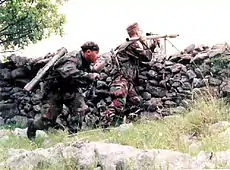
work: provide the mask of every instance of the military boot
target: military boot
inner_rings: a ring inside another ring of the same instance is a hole
[[[28,139],[30,140],[34,140],[36,137],[36,130],[37,130],[34,125],[34,121],[33,120],[29,120],[28,122],[27,135]]]
[[[106,110],[103,114],[102,112],[103,117],[102,115],[101,126],[104,130],[105,129],[109,127],[113,121],[114,115],[116,114],[112,114],[108,111],[110,110]]]

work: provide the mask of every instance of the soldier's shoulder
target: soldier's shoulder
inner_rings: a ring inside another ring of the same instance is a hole
[[[104,60],[102,61],[110,62],[113,55],[111,51],[107,52],[106,52],[102,54],[97,58],[100,60]]]
[[[117,51],[122,51],[126,49],[126,48],[134,43],[134,41],[127,41],[125,42],[124,42],[119,45],[115,48],[115,51],[119,52]]]
[[[72,51],[66,54],[58,60],[55,64],[56,65],[60,65],[65,63],[69,61],[75,62],[79,62],[77,61],[79,60],[81,56],[81,52],[76,50]]]

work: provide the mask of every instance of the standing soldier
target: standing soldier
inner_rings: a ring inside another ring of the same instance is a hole
[[[44,90],[43,99],[48,98],[49,102],[49,106],[48,111],[38,118],[33,121],[29,122],[27,133],[28,138],[32,139],[36,137],[36,130],[41,130],[48,129],[48,127],[53,127],[56,121],[58,115],[62,114],[62,107],[64,103],[69,109],[72,117],[73,117],[72,121],[76,120],[75,121],[78,126],[81,127],[82,115],[86,111],[87,107],[84,100],[84,97],[79,93],[78,88],[82,85],[84,86],[87,80],[94,80],[99,77],[99,73],[90,73],[90,67],[91,63],[95,62],[98,56],[99,48],[97,44],[93,42],[85,42],[81,47],[82,51],[73,51],[68,53],[56,62],[50,72],[44,86]],[[69,132],[76,132],[76,129],[69,129]]]
[[[147,46],[143,37],[142,32],[138,24],[139,23],[134,23],[127,28],[128,35],[132,38],[137,37],[138,39],[134,41],[129,41],[122,44],[115,49],[116,54],[113,56],[114,64],[116,65],[117,69],[110,87],[110,92],[112,99],[111,103],[106,110],[104,114],[105,118],[103,126],[105,127],[109,126],[113,121],[114,123],[114,118],[123,118],[124,114],[123,113],[125,106],[128,101],[134,105],[142,106],[143,102],[142,98],[138,95],[135,89],[135,85],[139,82],[138,81],[139,68],[142,62],[147,62],[151,61],[152,57],[152,49],[155,49],[150,46],[150,48]]]

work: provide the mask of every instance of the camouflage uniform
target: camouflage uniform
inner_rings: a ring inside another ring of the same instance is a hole
[[[110,104],[105,112],[105,119],[104,126],[107,126],[116,120],[113,118],[118,117],[123,118],[124,114],[124,110],[127,102],[131,103],[132,105],[141,106],[143,102],[143,99],[137,93],[134,86],[138,84],[138,80],[139,68],[143,62],[149,62],[152,57],[152,51],[141,41],[131,41],[120,45],[115,49],[116,53],[113,57],[113,62],[117,67],[117,68],[114,74],[114,78],[110,86],[110,92],[112,99],[112,103]]]
[[[79,92],[78,88],[86,86],[87,82],[91,79],[90,67],[90,63],[85,59],[83,55],[84,55],[82,51],[78,52],[79,51],[72,51],[64,56],[55,63],[52,70],[50,72],[44,86],[43,99],[48,99],[48,106],[44,114],[40,117],[29,123],[27,134],[29,138],[35,137],[36,130],[41,130],[46,129],[51,126],[54,127],[57,118],[62,112],[63,103],[69,108],[72,117],[71,118],[72,120],[67,122],[74,122],[76,126],[81,127],[81,123],[82,115],[86,112],[87,106],[85,103],[84,98]],[[69,128],[69,132],[76,132],[77,129],[73,129]],[[75,127],[72,125],[68,125],[71,127]]]

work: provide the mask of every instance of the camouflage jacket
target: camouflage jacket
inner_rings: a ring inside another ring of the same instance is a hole
[[[50,71],[48,76],[45,82],[43,89],[44,96],[45,96],[50,92],[54,92],[65,93],[67,92],[72,94],[73,93],[77,91],[79,87],[86,87],[89,83],[87,82],[91,81],[91,73],[90,64],[84,57],[82,51],[73,51],[69,53],[68,53],[57,61],[54,65]]]
[[[152,52],[143,42],[139,41],[130,41],[122,44],[115,49],[116,53],[113,58],[113,63],[114,61],[115,65],[118,65],[118,68],[115,75],[117,76],[121,76],[121,75],[130,81],[134,82],[135,81],[137,80],[139,72],[139,68],[142,63],[143,62],[147,62],[151,61],[152,56]]]

